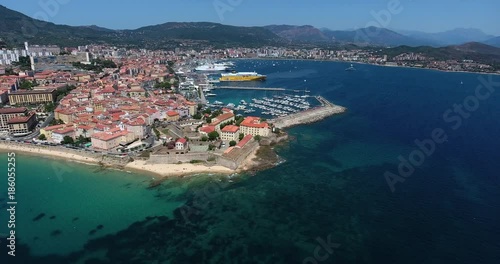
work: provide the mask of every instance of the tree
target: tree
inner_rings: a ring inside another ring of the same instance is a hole
[[[50,103],[45,104],[44,109],[46,113],[51,112],[53,112],[55,110],[55,106],[54,103],[50,102]]]
[[[46,137],[45,134],[41,134],[38,138],[38,139],[44,141],[48,139]]]
[[[202,117],[201,113],[197,113],[192,117],[195,119],[200,120]]]
[[[208,134],[209,141],[210,140],[212,141],[217,139],[218,137],[219,139],[219,133],[215,131],[211,132]]]
[[[208,150],[211,151],[215,149],[217,147],[215,145],[211,144],[209,144]]]
[[[239,139],[240,141],[246,136],[242,133],[240,133],[239,135]]]
[[[21,89],[30,90],[37,85],[36,84],[35,82],[31,82],[26,80],[22,80],[20,83],[19,88]]]
[[[229,142],[229,144],[231,147],[236,146],[237,142],[233,140]]]
[[[197,107],[198,112],[199,111],[203,108],[203,104],[198,104]]]
[[[240,124],[244,121],[244,117],[243,116],[239,116],[238,118],[237,116],[236,123],[235,121],[236,126],[240,126]]]
[[[260,141],[261,140],[261,136],[259,135],[255,135],[254,138],[256,141]]]
[[[61,144],[74,144],[74,139],[72,137],[68,136],[64,136],[63,141],[62,140]]]
[[[204,142],[208,141],[208,137],[206,136],[204,136],[200,139]]]

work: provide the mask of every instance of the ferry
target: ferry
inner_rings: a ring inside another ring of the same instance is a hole
[[[262,81],[266,79],[268,77],[265,75],[259,74],[255,72],[239,72],[235,73],[230,73],[222,74],[220,79],[218,79],[222,82],[231,82],[250,81]]]
[[[230,69],[230,68],[227,64],[221,63],[215,63],[213,64],[207,64],[199,66],[194,69],[197,71],[216,72],[225,71],[229,71]]]

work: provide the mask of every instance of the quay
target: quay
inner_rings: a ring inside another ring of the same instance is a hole
[[[323,97],[321,96],[314,96],[319,101],[321,105],[313,108],[286,116],[273,119],[269,120],[270,123],[274,124],[274,126],[281,129],[303,124],[313,123],[324,119],[332,115],[344,113],[347,109],[347,108],[333,104]]]
[[[214,86],[213,89],[227,89],[246,90],[255,90],[274,91],[286,91],[288,90],[284,88],[280,88],[262,87],[253,87],[235,86]]]

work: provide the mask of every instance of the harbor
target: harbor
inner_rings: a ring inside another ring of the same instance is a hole
[[[278,128],[284,128],[318,121],[333,115],[345,112],[346,108],[334,104],[330,102],[323,97],[318,95],[314,96],[308,88],[300,84],[295,88],[287,88],[270,85],[270,87],[252,82],[252,78],[259,76],[267,76],[251,72],[241,72],[238,74],[226,74],[222,73],[221,76],[229,76],[235,80],[245,80],[253,83],[245,85],[230,84],[228,85],[222,85],[223,78],[218,78],[218,74],[211,73],[203,71],[204,67],[200,66],[194,74],[187,78],[185,82],[181,84],[181,93],[185,88],[186,96],[189,96],[190,87],[195,87],[197,91],[191,95],[198,95],[199,99],[195,100],[214,110],[225,108],[231,109],[236,115],[247,116],[258,116],[267,120]],[[236,64],[230,62],[205,65],[210,69],[214,69],[213,65],[220,66],[221,71],[224,64],[226,70]],[[229,90],[239,90],[240,92],[232,92]]]

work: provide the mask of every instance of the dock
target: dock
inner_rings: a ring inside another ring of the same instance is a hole
[[[262,87],[258,87],[238,86],[214,86],[213,89],[226,89],[245,90],[254,90],[273,91],[287,91],[287,89],[283,88]]]
[[[313,108],[286,116],[273,119],[269,120],[270,123],[274,124],[274,126],[281,129],[303,124],[313,123],[324,119],[330,116],[346,112],[347,108],[333,104],[323,97],[321,96],[315,96],[321,105]]]

